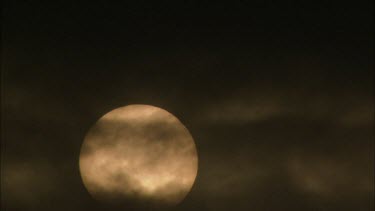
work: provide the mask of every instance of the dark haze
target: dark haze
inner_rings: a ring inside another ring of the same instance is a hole
[[[1,210],[76,211],[122,210],[102,204],[91,197],[83,185],[79,172],[78,161],[81,145],[87,131],[104,114],[115,108],[131,104],[149,104],[165,109],[177,117],[188,129],[194,138],[199,158],[198,176],[191,191],[182,203],[167,210],[185,211],[200,210],[225,211],[229,210],[248,211],[281,210],[294,211],[374,210],[374,144],[373,1],[329,1],[308,3],[304,1],[235,1],[203,3],[150,1],[104,1],[7,1],[3,4],[2,63],[1,88],[2,92],[1,167]]]

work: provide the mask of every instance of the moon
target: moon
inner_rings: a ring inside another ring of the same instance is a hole
[[[198,159],[196,147],[192,136],[183,124],[172,114],[158,107],[147,105],[129,105],[112,110],[100,118],[86,134],[81,149],[79,159],[79,167],[82,180],[85,187],[93,198],[103,202],[132,204],[175,205],[181,202],[190,191],[195,181],[198,169]]]

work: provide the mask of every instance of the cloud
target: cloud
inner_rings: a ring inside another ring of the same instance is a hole
[[[260,94],[255,91],[251,92],[240,91],[233,94],[222,99],[218,99],[213,103],[205,104],[199,112],[195,114],[196,121],[206,125],[213,124],[244,124],[261,122],[286,117],[301,117],[305,119],[330,122],[334,124],[341,124],[344,126],[360,126],[372,124],[374,120],[373,118],[374,110],[372,101],[365,96],[349,96],[338,94],[331,96],[329,93],[318,96],[309,96],[311,93],[296,93],[292,98],[286,90],[279,90],[271,94]]]
[[[202,112],[204,116],[202,117],[205,121],[221,123],[222,122],[231,123],[241,123],[261,121],[284,113],[287,110],[279,104],[279,102],[272,101],[254,102],[255,103],[247,102],[242,102],[238,99],[236,100],[231,100],[223,102],[220,102],[214,106],[207,108],[206,111]]]
[[[58,175],[54,167],[44,162],[26,161],[20,162],[11,161],[6,163],[2,169],[1,175],[2,181],[2,191],[4,198],[7,203],[16,203],[17,201],[18,206],[36,206],[40,203],[46,202],[50,198],[50,194],[55,194],[61,188],[59,181]]]
[[[372,168],[370,157],[362,159],[354,158],[341,158],[337,156],[312,154],[312,155],[301,154],[290,158],[290,159],[287,165],[291,179],[298,189],[304,192],[318,197],[325,200],[344,198],[352,198],[358,196],[369,195],[374,192],[374,186]],[[362,165],[367,162],[367,165]]]

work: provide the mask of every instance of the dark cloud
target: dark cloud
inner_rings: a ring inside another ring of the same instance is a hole
[[[304,2],[290,4],[280,3],[255,2],[250,7],[241,3],[222,4],[218,2],[207,5],[155,5],[144,3],[129,3],[125,6],[77,2],[9,2],[4,5],[2,89],[1,206],[5,210],[121,210],[120,206],[110,206],[93,199],[84,187],[79,172],[78,160],[82,143],[88,130],[102,115],[115,108],[131,104],[149,104],[166,109],[181,120],[191,133],[196,143],[199,157],[199,169],[197,179],[191,191],[182,203],[166,210],[374,210],[374,152],[373,49],[372,4],[364,2],[328,2],[323,5]],[[157,122],[147,127],[161,131]],[[161,137],[167,136],[162,132],[154,135]],[[128,209],[135,209],[129,201]],[[139,209],[150,210],[151,206]]]

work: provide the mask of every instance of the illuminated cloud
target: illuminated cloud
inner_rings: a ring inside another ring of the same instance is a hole
[[[323,155],[297,155],[290,159],[287,165],[291,179],[298,189],[306,193],[314,195],[326,200],[333,198],[348,197],[350,198],[354,196],[368,195],[374,192],[373,186],[374,188],[373,176],[371,173],[373,167],[371,165],[370,158],[362,155],[363,159],[356,158],[351,160],[347,158],[341,158],[337,156]],[[367,168],[363,168],[365,163],[368,163]]]

